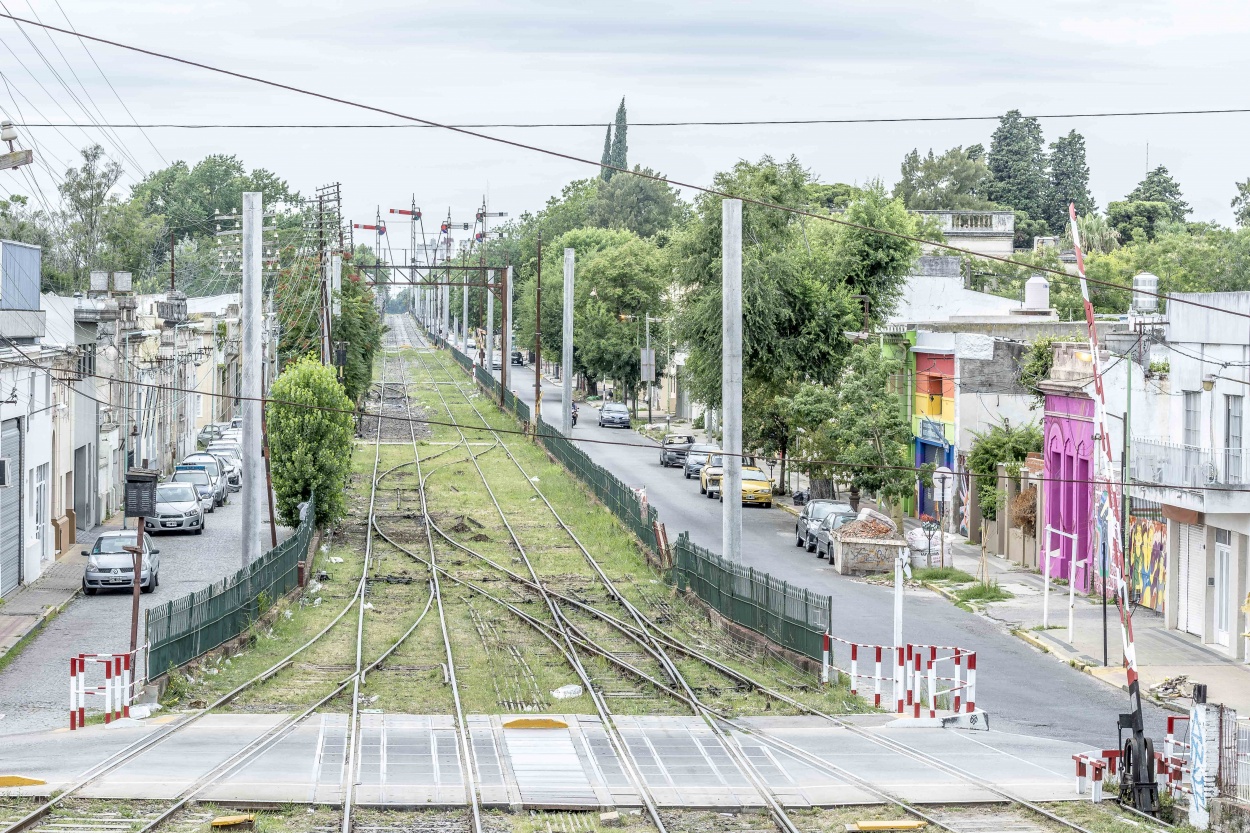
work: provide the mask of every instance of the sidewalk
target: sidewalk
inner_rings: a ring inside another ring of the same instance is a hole
[[[1051,583],[1047,627],[1043,630],[1044,584],[1041,575],[991,554],[986,558],[990,579],[1015,596],[1009,600],[987,604],[984,612],[1030,644],[1110,685],[1126,689],[1119,613],[1113,598],[1106,604],[1106,666],[1104,666],[1104,607],[1098,600],[1078,594],[1072,607],[1073,639],[1068,641],[1069,602],[1068,587]],[[1193,683],[1207,683],[1209,701],[1229,705],[1242,714],[1250,714],[1250,665],[1234,661],[1202,644],[1197,637],[1165,628],[1162,613],[1140,606],[1133,614],[1134,643],[1143,696],[1170,707],[1186,709]],[[947,563],[976,577],[980,562],[980,547],[958,542],[947,546]],[[1170,702],[1151,693],[1152,686],[1182,675],[1189,678]],[[906,530],[920,525],[918,520],[906,519]]]
[[[80,534],[78,541],[69,547],[44,569],[40,577],[33,583],[22,587],[7,597],[0,607],[0,662],[26,638],[39,630],[52,618],[61,612],[80,592],[86,561],[81,555],[82,549],[90,549],[99,535],[106,530],[122,528],[119,521],[106,523]]]

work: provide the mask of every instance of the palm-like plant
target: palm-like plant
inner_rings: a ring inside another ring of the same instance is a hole
[[[1109,223],[1107,218],[1103,215],[1090,212],[1078,217],[1077,224],[1080,234],[1083,251],[1087,253],[1094,252],[1104,254],[1112,251],[1118,248],[1120,244],[1120,235]],[[1073,248],[1073,243],[1070,226],[1064,234],[1064,248]]]

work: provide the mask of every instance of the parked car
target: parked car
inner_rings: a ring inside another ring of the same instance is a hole
[[[243,420],[242,415],[233,417],[229,424],[229,427],[234,428],[242,428]]]
[[[176,483],[185,483],[193,485],[199,496],[202,509],[206,512],[212,513],[216,505],[214,498],[213,485],[206,469],[202,466],[184,466],[180,465],[175,467],[174,471],[167,482]]]
[[[242,447],[240,443],[230,440],[223,439],[210,444],[205,451],[215,455],[226,454],[236,457],[241,467],[243,465],[242,452]]]
[[[211,424],[203,427],[197,434],[197,441],[199,445],[204,446],[217,439],[221,436],[221,429],[215,425]]]
[[[632,426],[629,412],[624,404],[608,402],[602,405],[599,412],[598,427],[620,427],[628,429]]]
[[[695,444],[695,438],[688,434],[667,434],[662,441],[660,451],[660,466],[665,467],[681,465],[684,467],[685,459],[689,450]]]
[[[714,481],[719,481],[723,471],[723,456],[719,449],[711,455],[700,472],[700,487],[701,493],[706,494],[709,499],[715,497],[716,493],[710,485]],[[745,454],[741,459],[744,470],[748,467],[756,467],[755,457]]]
[[[687,452],[683,466],[684,478],[689,479],[693,476],[698,476],[711,455],[720,451],[717,446],[706,444],[693,444]]]
[[[193,532],[199,536],[205,529],[205,514],[194,485],[187,483],[161,483],[156,488],[156,514],[144,518],[145,530],[149,532],[166,531]]]
[[[524,356],[520,350],[512,350],[510,360],[512,365],[524,365]]]
[[[235,458],[226,454],[219,449],[215,452],[207,451],[203,453],[214,457],[222,467],[226,477],[227,492],[237,492],[241,490],[241,483],[242,465]]]
[[[182,461],[181,465],[192,465],[203,466],[208,472],[213,481],[215,506],[225,505],[228,501],[229,490],[226,471],[219,458],[214,455],[206,453],[199,453],[190,455]]]
[[[818,527],[816,550],[818,558],[824,559],[832,556],[832,533],[845,524],[857,518],[857,513],[850,511],[846,512],[839,511],[828,514]]]
[[[796,522],[796,546],[804,547],[808,552],[814,552],[816,548],[816,536],[821,522],[832,512],[839,512],[844,513],[852,511],[849,504],[826,499],[817,499],[806,503]]]
[[[773,487],[770,475],[755,466],[743,466],[740,493],[740,499],[743,504],[763,505],[766,509],[772,507]],[[713,487],[721,502],[724,498],[721,483],[721,477],[717,476]]]
[[[136,545],[136,532],[127,530],[110,530],[101,534],[90,551],[82,549],[82,555],[89,558],[82,582],[83,593],[93,595],[100,589],[119,588],[132,589],[134,582],[133,555],[124,548]],[[152,548],[150,536],[145,533],[142,537],[143,550],[139,580],[142,592],[147,593],[159,586],[159,549]]]

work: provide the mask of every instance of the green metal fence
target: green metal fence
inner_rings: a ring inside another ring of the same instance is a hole
[[[310,498],[299,527],[293,535],[250,565],[208,587],[148,610],[145,621],[146,642],[148,646],[147,676],[149,680],[164,673],[171,667],[179,667],[242,633],[258,615],[258,599],[263,594],[271,602],[295,588],[298,578],[297,563],[306,556],[315,525],[315,500]]]
[[[725,559],[690,541],[688,533],[682,531],[673,547],[674,564],[672,574],[679,590],[689,589],[728,619],[766,636],[778,644],[814,659],[822,657],[823,636],[830,624],[831,597],[795,587],[768,574]]]
[[[588,455],[568,439],[554,432],[553,427],[541,422],[537,439],[558,462],[589,486],[599,499],[652,551],[658,551],[653,524],[659,519],[655,508],[644,504],[638,492],[623,483],[608,471],[592,461]]]

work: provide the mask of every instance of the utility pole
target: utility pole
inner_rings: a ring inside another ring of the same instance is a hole
[[[171,228],[170,235],[170,283],[169,288],[171,292],[175,290],[175,232]]]
[[[722,406],[723,412],[722,429],[723,469],[721,495],[723,501],[722,524],[722,557],[737,562],[741,557],[742,513],[741,489],[742,477],[742,325],[741,238],[742,202],[737,199],[723,199],[722,204]]]
[[[541,280],[542,236],[540,230],[537,235],[537,261],[535,289],[536,293],[535,310],[535,347],[534,370],[535,402],[533,414],[534,430],[538,432],[541,421],[541,407],[542,401],[541,378]]]
[[[242,257],[243,289],[241,301],[242,335],[242,394],[241,405],[243,428],[243,528],[242,565],[245,569],[261,555],[259,543],[260,502],[264,497],[261,431],[262,410],[260,401],[262,397],[260,371],[263,358],[261,352],[261,270],[263,213],[261,192],[245,192],[243,196],[242,217]]]
[[[511,362],[511,280],[512,268],[509,264],[503,271],[502,276],[501,344],[500,389],[500,406],[505,405],[505,393],[508,389],[508,379]]]
[[[572,373],[573,363],[573,317],[575,250],[571,248],[565,248],[563,270],[563,314],[561,378],[562,382],[563,398],[562,433],[567,437],[571,436],[573,425]]]
[[[645,349],[650,362],[650,374],[646,380],[648,425],[653,422],[652,410],[652,403],[653,383],[655,376],[655,369],[654,356],[651,350],[649,334],[649,325],[651,318],[648,311],[644,315],[645,343]]]
[[[485,363],[484,368],[490,375],[493,371],[494,333],[494,288],[488,279],[486,290]],[[496,286],[498,281],[496,272]]]
[[[469,286],[460,286],[462,297],[462,316],[461,320],[462,340],[462,350],[471,361],[472,357],[469,353],[468,341],[469,327]]]

